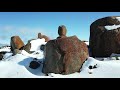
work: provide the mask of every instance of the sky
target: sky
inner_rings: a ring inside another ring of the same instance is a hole
[[[37,38],[39,32],[51,38],[52,39],[56,39],[57,36],[58,38],[58,27],[61,25],[65,25],[67,29],[67,36],[71,36],[76,35],[80,40],[84,40],[89,41],[90,31],[90,27],[91,23],[100,18],[106,17],[109,16],[120,16],[120,12],[0,12],[0,43],[7,44],[11,43],[10,42],[10,38],[13,36],[20,36],[20,38],[25,42],[23,43],[27,43],[28,40]]]

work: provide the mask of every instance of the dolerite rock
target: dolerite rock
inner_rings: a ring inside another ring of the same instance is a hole
[[[13,51],[13,55],[20,54],[21,52],[22,51],[18,49],[14,49]]]
[[[3,54],[0,54],[0,60],[4,59],[3,58]]]
[[[38,69],[36,68],[40,67],[40,63],[36,61],[31,61],[29,67],[33,69]]]
[[[41,45],[40,48],[40,50],[44,51],[45,47],[45,45]]]
[[[51,39],[47,36],[45,35],[43,35],[40,33],[38,33],[38,38],[42,39],[43,38],[44,38],[46,43],[47,42]]]
[[[28,42],[24,47],[23,49],[27,52],[30,53],[31,45],[32,44]]]
[[[0,52],[0,60],[2,60],[4,55],[8,52]]]
[[[97,20],[92,23],[90,27],[90,38],[89,42],[91,53],[92,51],[92,56],[95,57],[107,57],[111,55],[113,53],[120,53],[120,28],[116,28],[111,30],[108,30],[105,26],[120,25],[120,21],[115,17],[117,16],[114,16],[110,17],[105,17]]]
[[[24,50],[29,53],[30,53],[30,54],[34,52],[29,50],[31,49],[31,44],[30,42],[33,40],[36,40],[34,39],[30,39],[32,40],[28,40],[27,44],[23,47],[23,51]]]
[[[79,72],[82,64],[83,64],[83,63],[88,57],[88,49],[86,44],[78,39],[76,36],[72,36],[70,37],[62,38],[48,41],[45,48],[45,60],[43,66],[43,73],[47,74],[47,73],[68,74],[76,72]]]
[[[23,42],[19,36],[15,36],[11,37],[11,42],[10,43],[11,47],[11,51],[13,51],[15,49],[19,49],[23,47],[24,47],[24,43]]]
[[[56,38],[62,38],[66,37],[67,30],[65,26],[63,25],[62,25],[58,27],[58,31],[59,37]]]

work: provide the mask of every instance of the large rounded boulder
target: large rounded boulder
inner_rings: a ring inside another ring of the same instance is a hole
[[[81,67],[83,63],[88,57],[89,56],[88,53],[88,49],[86,44],[80,40],[75,36],[70,36],[72,37],[61,38],[53,40],[48,41],[45,47],[45,60],[43,64],[43,71],[42,69],[43,73],[49,74],[48,73],[66,74],[70,74],[75,72],[79,72]]]
[[[15,36],[11,37],[11,43],[10,41],[11,51],[14,51],[16,49],[22,49],[20,48],[24,47],[24,43],[19,36]]]
[[[107,17],[101,18],[93,22],[90,27],[90,41],[89,39],[90,50],[92,54],[93,57],[108,57],[113,53],[120,53],[120,17],[116,16],[110,16],[112,17]]]

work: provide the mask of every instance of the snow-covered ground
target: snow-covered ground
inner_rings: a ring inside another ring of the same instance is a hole
[[[6,52],[10,52],[10,47],[3,47],[5,48],[1,48],[0,51],[0,52],[4,52],[2,51]]]
[[[105,58],[102,60],[100,60],[104,58],[95,58],[89,57],[84,63],[80,71],[82,72],[76,72],[72,74],[66,75],[57,74],[51,73],[47,76],[43,73],[42,72],[42,63],[41,66],[39,68],[35,69],[31,69],[29,66],[31,61],[35,58],[40,59],[38,60],[43,61],[44,56],[43,51],[39,50],[40,45],[47,43],[43,40],[38,40],[37,38],[36,43],[34,40],[34,44],[30,46],[32,46],[33,50],[37,50],[34,53],[30,54],[23,50],[22,49],[21,54],[18,54],[14,56],[11,55],[13,54],[9,52],[4,55],[4,59],[1,61],[0,62],[0,78],[120,78],[120,69],[119,71],[120,65],[120,60],[115,60],[115,58]],[[92,69],[92,70],[87,67],[91,66],[95,66],[93,65],[97,65],[97,68]],[[89,74],[89,72],[92,72],[92,74]],[[35,49],[34,46],[34,45],[36,45]],[[33,43],[32,41],[31,44]]]

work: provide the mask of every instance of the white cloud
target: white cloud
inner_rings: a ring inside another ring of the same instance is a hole
[[[6,26],[2,28],[7,31],[12,30],[14,30],[16,28],[12,26]]]
[[[7,25],[3,26],[0,25],[0,39],[3,40],[10,40],[11,36],[15,36],[16,35],[20,36],[23,41],[26,42],[31,39],[36,38],[38,37],[38,33],[43,33],[41,34],[47,35],[47,36],[52,38],[54,35],[53,31],[51,34],[51,32],[47,32],[49,31],[39,27],[34,28],[26,27],[16,27],[11,25]]]

